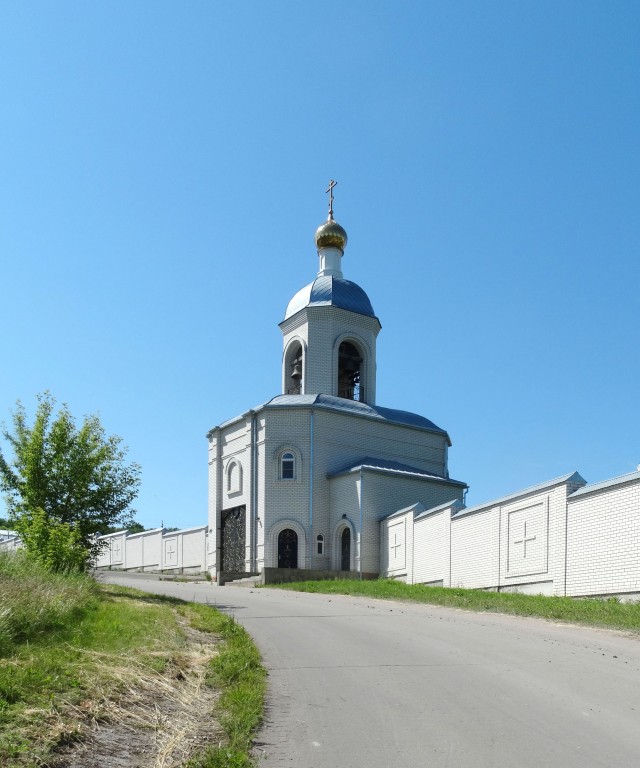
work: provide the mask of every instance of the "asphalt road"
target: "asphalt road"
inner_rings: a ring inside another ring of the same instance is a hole
[[[550,623],[542,620],[468,612],[460,610],[348,597],[304,594],[285,591],[164,582],[111,572],[105,576],[111,581],[188,600],[209,603],[234,616],[255,637],[270,675],[265,724],[256,738],[265,755],[261,767],[330,768],[514,768],[640,768],[640,638],[619,633]]]

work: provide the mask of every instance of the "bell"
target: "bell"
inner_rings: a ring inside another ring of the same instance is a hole
[[[290,378],[297,379],[302,379],[302,369],[300,361],[296,360],[293,364],[293,370]]]

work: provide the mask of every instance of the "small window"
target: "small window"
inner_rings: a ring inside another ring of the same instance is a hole
[[[321,534],[319,534],[316,539],[317,543],[317,554],[319,555],[323,555],[324,553],[324,536]]]
[[[281,460],[281,479],[295,479],[295,457],[291,452],[287,452],[282,455]]]
[[[228,465],[227,472],[227,493],[239,493],[242,489],[242,467],[238,462],[233,461]]]

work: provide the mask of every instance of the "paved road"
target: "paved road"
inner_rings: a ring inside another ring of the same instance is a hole
[[[451,609],[347,597],[318,595],[144,580],[112,573],[106,578],[150,591],[212,604],[236,617],[256,639],[270,674],[266,723],[257,737],[264,752],[263,768],[483,768],[640,768],[640,638],[604,631],[552,624],[540,620],[472,613]]]

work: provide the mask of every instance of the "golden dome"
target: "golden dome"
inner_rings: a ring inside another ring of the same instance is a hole
[[[315,235],[315,241],[317,249],[329,247],[339,248],[343,253],[347,242],[347,234],[343,227],[336,222],[331,217],[317,228]]]

